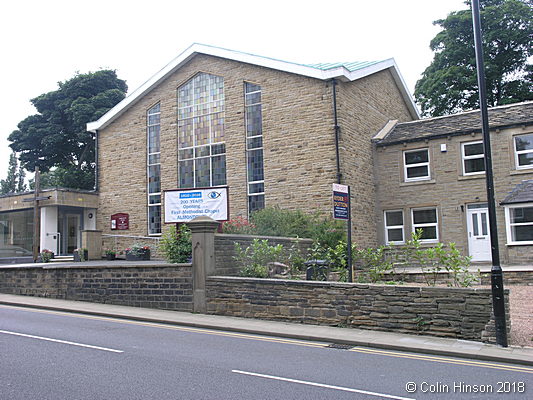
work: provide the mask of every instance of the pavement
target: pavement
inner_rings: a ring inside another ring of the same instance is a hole
[[[339,344],[429,354],[533,366],[533,347],[518,347],[510,346],[506,348],[496,345],[465,340],[367,330],[291,323],[243,318],[221,316],[123,306],[27,296],[0,294],[0,304],[76,313],[175,325],[237,332]]]

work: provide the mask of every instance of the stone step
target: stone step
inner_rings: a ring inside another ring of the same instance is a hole
[[[74,257],[72,256],[55,256],[54,258],[50,259],[50,262],[72,262],[74,261]]]

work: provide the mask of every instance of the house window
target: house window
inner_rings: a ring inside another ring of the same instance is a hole
[[[429,149],[417,149],[419,150],[407,151],[404,152],[404,176],[406,182],[415,181],[426,180],[430,179],[429,158]]]
[[[247,171],[247,179],[248,209],[249,213],[258,210],[263,209],[265,205],[264,186],[263,140],[262,123],[261,86],[246,82],[244,85],[245,107],[246,143]]]
[[[385,238],[387,244],[399,244],[404,243],[404,230],[403,215],[403,211],[399,210],[392,211],[384,211],[385,231]]]
[[[147,186],[148,200],[148,234],[161,234],[161,198],[160,167],[160,103],[147,110],[147,170],[148,182]]]
[[[533,244],[533,203],[509,206],[505,208],[507,237],[508,244]]]
[[[468,175],[483,174],[485,171],[484,156],[483,141],[475,141],[477,142],[464,143],[461,145],[462,149],[463,171],[463,175]]]
[[[438,225],[437,208],[425,208],[421,209],[412,209],[412,229],[414,233],[418,230],[422,230],[422,234],[420,240],[423,242],[434,242],[438,241]]]
[[[533,133],[529,134],[514,136],[515,162],[516,168],[519,169],[533,168]]]
[[[178,88],[178,182],[179,188],[188,188],[218,186],[226,184],[226,153],[224,139],[224,117],[225,119],[224,81],[222,77],[204,73],[200,73],[183,85]]]

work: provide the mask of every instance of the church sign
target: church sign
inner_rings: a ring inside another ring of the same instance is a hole
[[[218,221],[225,221],[229,219],[228,191],[228,187],[213,187],[211,188],[187,189],[180,189],[165,191],[164,195],[165,215],[165,223],[179,223],[188,222],[197,217],[202,216],[207,216]]]
[[[128,230],[129,228],[129,214],[125,213],[117,213],[112,215],[111,216],[111,230]]]

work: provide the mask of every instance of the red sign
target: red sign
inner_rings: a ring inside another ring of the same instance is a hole
[[[129,214],[125,213],[119,213],[111,215],[111,230],[128,230],[129,228]]]

